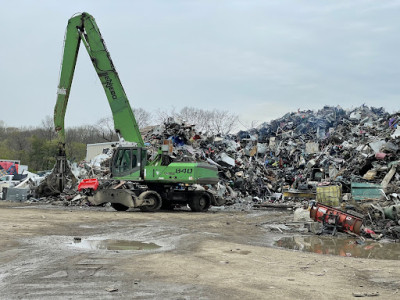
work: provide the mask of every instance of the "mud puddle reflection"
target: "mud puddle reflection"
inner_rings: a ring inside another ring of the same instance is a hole
[[[148,243],[136,241],[124,240],[104,239],[106,240],[88,240],[74,239],[73,246],[81,249],[94,250],[153,250],[162,247],[154,243]]]
[[[350,239],[346,239],[334,237],[304,236],[296,236],[294,237],[284,237],[274,243],[275,246],[289,249],[315,253],[351,257],[375,259],[396,260],[400,260],[400,243],[381,243],[373,241],[366,241],[364,242],[360,240]]]

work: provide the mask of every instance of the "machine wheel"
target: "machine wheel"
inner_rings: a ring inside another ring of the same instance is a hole
[[[151,205],[143,205],[139,207],[140,210],[144,212],[150,212],[154,211],[159,210],[162,204],[161,196],[156,192],[154,191],[146,191],[139,195],[139,199],[151,201],[153,201],[153,204]]]
[[[120,211],[126,211],[130,208],[122,204],[118,203],[111,203],[111,205],[115,210]]]
[[[193,198],[189,203],[189,207],[190,207],[192,211],[197,212],[206,212],[209,208],[211,204],[211,200],[209,195],[206,193],[203,193],[199,194],[195,194]]]

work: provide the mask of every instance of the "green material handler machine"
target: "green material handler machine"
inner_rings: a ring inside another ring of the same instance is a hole
[[[56,177],[52,189],[59,192],[64,191],[66,173],[70,172],[65,156],[65,141],[64,120],[80,44],[82,40],[104,89],[113,115],[114,127],[121,140],[111,159],[111,182],[107,188],[101,188],[94,192],[92,201],[98,205],[108,202],[117,210],[126,210],[130,208],[138,207],[144,211],[154,211],[161,208],[170,209],[177,205],[189,205],[192,211],[205,211],[212,205],[221,205],[224,201],[207,190],[204,186],[218,184],[218,168],[205,162],[173,162],[169,155],[171,145],[165,144],[159,150],[154,160],[149,161],[147,151],[132,110],[118,75],[94,18],[89,13],[82,13],[71,18],[68,23],[65,36],[60,78],[57,93],[57,101],[54,113],[54,122],[59,140],[59,154],[54,171]]]

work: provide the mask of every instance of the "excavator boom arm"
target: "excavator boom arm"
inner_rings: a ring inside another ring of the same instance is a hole
[[[64,147],[65,141],[65,133],[64,120],[78,54],[81,40],[82,41],[89,55],[98,76],[104,88],[113,116],[115,130],[128,142],[135,142],[139,147],[143,147],[144,143],[139,130],[136,120],[118,75],[94,18],[89,13],[82,13],[70,19],[67,26],[64,42],[64,49],[61,67],[59,83],[57,93],[57,100],[54,112],[54,120],[55,128],[58,133],[59,140],[61,147]]]

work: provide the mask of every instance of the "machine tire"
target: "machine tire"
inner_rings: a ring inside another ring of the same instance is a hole
[[[115,210],[120,211],[126,211],[130,208],[122,204],[118,203],[111,203],[111,205]]]
[[[189,203],[189,206],[193,212],[206,212],[209,208],[211,204],[211,200],[209,195],[206,193],[202,193],[198,194],[195,194],[193,198]]]
[[[153,191],[146,191],[139,195],[139,198],[144,200],[147,199],[152,199],[154,200],[154,204],[152,205],[144,205],[139,207],[140,210],[144,212],[152,212],[158,210],[159,210],[162,205],[162,202],[161,197],[157,192]]]

